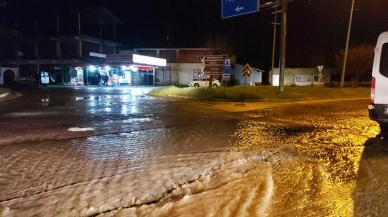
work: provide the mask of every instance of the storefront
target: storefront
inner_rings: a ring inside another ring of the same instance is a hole
[[[156,74],[156,70],[166,67],[167,61],[164,59],[134,54],[132,55],[110,55],[106,58],[106,62],[103,64],[93,64],[81,66],[70,67],[69,79],[67,79],[69,85],[87,85],[110,86],[126,86],[149,85],[156,85],[157,81]]]

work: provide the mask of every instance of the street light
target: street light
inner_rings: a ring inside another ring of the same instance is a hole
[[[351,31],[353,18],[354,7],[355,5],[355,0],[352,0],[350,15],[349,20],[347,36],[345,48],[344,55],[342,70],[341,76],[341,80],[340,87],[343,88],[344,86],[345,76],[347,63],[348,57],[349,44]]]

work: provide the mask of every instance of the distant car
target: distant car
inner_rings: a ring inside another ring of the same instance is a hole
[[[371,103],[369,106],[369,110],[370,118],[375,121],[379,123],[381,130],[381,134],[386,140],[388,137],[388,32],[380,34],[375,51],[375,57],[373,67],[372,77],[371,84]]]
[[[195,88],[204,87],[209,87],[209,84],[210,80],[206,79],[202,80],[196,80],[189,83],[189,86],[192,87],[197,87]],[[220,81],[216,79],[212,81],[212,87],[220,87],[221,85]]]

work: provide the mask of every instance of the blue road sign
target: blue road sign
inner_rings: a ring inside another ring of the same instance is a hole
[[[231,71],[231,59],[230,58],[226,58],[224,61],[224,73],[230,73]]]
[[[222,2],[222,18],[228,18],[257,12],[259,9],[259,5],[260,0],[221,0]]]

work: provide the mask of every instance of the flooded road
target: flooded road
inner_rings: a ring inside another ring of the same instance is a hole
[[[51,88],[30,93],[17,99],[0,103],[0,208],[0,216],[387,216],[388,200],[388,143],[376,137],[379,132],[378,126],[367,118],[367,100],[304,103],[241,113],[220,111],[197,106],[195,102],[154,98],[147,95],[151,88]]]

